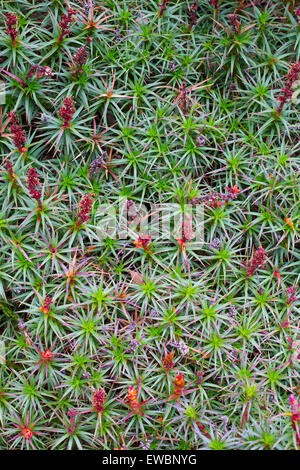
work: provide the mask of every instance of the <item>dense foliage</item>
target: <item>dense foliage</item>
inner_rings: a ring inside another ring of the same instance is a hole
[[[299,173],[300,7],[293,1],[250,0],[72,1],[61,0],[1,1],[0,60],[1,95],[0,118],[1,171],[0,204],[0,356],[0,448],[5,449],[297,449],[300,445],[299,359],[300,355],[298,304],[299,254],[296,243],[299,230]],[[142,230],[142,206],[165,203],[204,207],[204,243],[194,250],[190,231],[182,231],[182,236],[147,236]],[[103,203],[117,209],[121,199],[131,208],[132,233],[130,238],[98,237]]]

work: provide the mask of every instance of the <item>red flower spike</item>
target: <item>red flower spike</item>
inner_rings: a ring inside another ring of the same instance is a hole
[[[235,185],[231,188],[229,187],[225,187],[225,188],[229,193],[232,199],[235,199],[237,196],[241,191],[238,187],[239,186]]]
[[[47,351],[41,352],[41,360],[42,362],[46,362],[46,363],[50,362],[53,356],[53,353],[49,350],[45,350]]]
[[[26,427],[25,426],[22,430],[22,433],[24,437],[26,440],[30,440],[33,436],[34,433],[33,432],[30,428]]]
[[[6,160],[8,161],[4,164],[4,168],[6,169],[12,179],[14,176],[13,169],[13,165],[11,161],[10,160]]]
[[[165,9],[166,11],[167,3],[171,0],[164,0],[161,2],[163,3],[158,5],[160,8],[159,12],[159,16],[162,17],[164,13]]]
[[[137,391],[133,386],[129,387],[127,394],[128,402],[128,406],[132,409],[133,413],[140,415],[144,415],[143,410],[141,404],[138,400],[138,395]]]
[[[138,240],[132,242],[136,247],[140,249],[144,249],[144,250],[149,252],[149,244],[151,237],[152,236],[147,236],[143,235],[138,237]]]
[[[236,35],[239,33],[240,25],[239,19],[239,15],[235,14],[229,14],[228,17],[229,18],[232,29],[233,34]]]
[[[296,439],[299,446],[300,444],[300,434],[298,425],[300,422],[300,403],[295,397],[292,393],[289,398],[290,403],[291,407],[291,411],[292,427],[296,434]]]
[[[63,105],[59,110],[59,114],[60,116],[63,120],[63,129],[70,127],[70,122],[72,119],[75,111],[75,107],[74,107],[72,98],[66,97],[63,101]]]
[[[278,97],[278,101],[280,101],[280,104],[277,110],[277,116],[281,116],[280,115],[283,109],[285,103],[292,98],[293,91],[292,89],[294,82],[298,80],[298,76],[300,72],[300,64],[299,62],[297,63],[292,65],[288,74],[287,74],[285,86],[281,89],[282,94]]]
[[[189,13],[189,30],[194,26],[197,24],[197,16],[198,6],[198,2],[197,0],[191,5]]]
[[[84,195],[81,201],[80,202],[79,207],[78,218],[76,223],[77,227],[80,227],[81,225],[89,220],[91,210],[93,205],[92,194],[88,194],[90,195]]]
[[[41,192],[36,188],[40,185],[39,181],[38,176],[36,169],[30,167],[27,173],[27,183],[28,189],[32,198],[37,200],[40,209],[42,208],[41,197]]]
[[[278,288],[279,288],[281,281],[281,276],[280,272],[278,268],[275,268],[273,274],[273,275],[277,280],[278,284]]]

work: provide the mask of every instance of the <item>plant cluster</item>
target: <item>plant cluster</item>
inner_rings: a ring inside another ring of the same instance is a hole
[[[300,40],[299,6],[293,1],[166,0],[141,2],[130,0],[37,0],[1,1],[0,40],[0,99],[0,449],[194,449],[287,450],[300,448],[299,325],[299,156]],[[144,230],[144,206],[175,203],[178,207],[204,208],[204,239],[200,247],[193,246],[195,218],[182,216],[182,234],[152,236]],[[106,222],[99,210],[104,205],[117,211],[125,200],[131,237],[98,237]]]

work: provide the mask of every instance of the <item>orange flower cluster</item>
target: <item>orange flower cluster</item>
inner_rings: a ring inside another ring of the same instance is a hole
[[[12,43],[15,44],[18,32],[17,27],[18,18],[17,17],[15,14],[9,12],[7,13],[6,14],[6,22],[7,28],[6,32],[10,35]]]
[[[61,42],[65,36],[69,34],[70,32],[70,25],[74,20],[73,16],[76,12],[76,11],[69,8],[67,12],[67,14],[63,14],[60,22],[59,25],[61,29],[61,32],[59,37],[58,42]]]
[[[10,123],[10,128],[13,135],[13,139],[14,143],[18,150],[22,153],[26,151],[26,149],[24,146],[26,142],[26,137],[21,125],[19,124],[17,116],[15,112],[9,112],[7,115],[9,119]]]
[[[59,114],[60,116],[63,120],[63,129],[70,127],[70,121],[72,120],[74,112],[75,112],[75,108],[73,104],[73,100],[71,98],[67,97],[63,100],[63,105],[59,110]]]
[[[81,201],[80,200],[79,209],[78,218],[76,223],[79,228],[81,225],[89,220],[90,215],[93,203],[92,197],[92,193],[88,195],[84,195]]]

